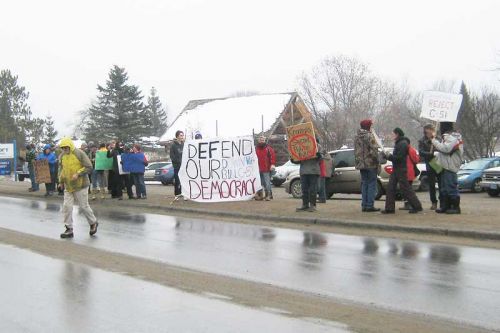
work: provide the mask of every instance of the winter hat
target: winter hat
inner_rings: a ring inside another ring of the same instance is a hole
[[[451,122],[440,122],[440,131],[442,134],[453,131],[453,123]]]
[[[400,137],[404,137],[405,133],[404,132],[401,128],[397,127],[393,130],[393,133],[397,134]]]
[[[202,135],[200,131],[196,131],[195,134],[195,139],[199,140],[197,139],[202,139]]]
[[[370,119],[365,119],[360,122],[360,127],[365,130],[370,130],[373,123],[374,122]]]

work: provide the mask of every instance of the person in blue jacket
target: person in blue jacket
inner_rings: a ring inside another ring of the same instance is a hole
[[[45,159],[48,160],[51,179],[51,183],[45,183],[46,191],[45,196],[50,196],[54,194],[55,188],[55,184],[57,176],[57,159],[56,155],[52,150],[51,144],[47,144],[43,147],[43,151],[39,153],[36,159],[39,160]]]

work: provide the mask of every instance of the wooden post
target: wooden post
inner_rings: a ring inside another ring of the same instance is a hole
[[[216,127],[216,137],[218,137],[218,120],[216,120],[216,125],[215,123]]]
[[[261,118],[261,132],[264,133],[264,116],[262,113]]]
[[[293,102],[290,104],[291,108],[291,125],[294,125],[294,113]]]

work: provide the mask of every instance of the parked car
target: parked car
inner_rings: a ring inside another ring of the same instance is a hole
[[[481,184],[483,172],[487,169],[498,167],[500,166],[500,157],[492,157],[490,158],[482,158],[474,160],[461,166],[457,174],[458,178],[458,183],[459,189],[464,190],[470,190],[475,193],[482,192],[483,188]]]
[[[18,163],[16,173],[17,173],[18,181],[24,181],[24,179],[30,179],[28,168],[28,163],[26,162],[22,163]]]
[[[144,175],[144,180],[147,181],[152,181],[156,180],[156,178],[155,171],[165,166],[171,162],[163,162],[159,161],[161,162],[152,162],[146,167]]]
[[[483,171],[482,176],[481,186],[490,196],[495,197],[499,195],[500,193],[500,166],[495,167],[487,169]]]
[[[328,181],[326,187],[327,197],[330,198],[336,193],[353,194],[361,194],[361,178],[359,170],[355,170],[355,164],[354,149],[341,149],[329,152],[334,162],[334,170],[333,175]],[[378,201],[384,194],[388,184],[390,175],[392,172],[392,163],[388,160],[385,164],[381,165],[381,169],[378,176],[376,198]],[[290,174],[284,184],[285,191],[290,194],[295,198],[300,198],[302,194],[299,171],[297,170]],[[420,186],[420,180],[413,181],[413,187],[416,191]]]
[[[277,187],[282,185],[286,180],[286,179],[291,172],[298,170],[300,166],[297,164],[295,164],[290,161],[289,161],[282,165],[283,166],[276,167],[275,172],[272,176],[272,181],[273,185]]]
[[[174,184],[174,170],[173,166],[171,162],[168,162],[166,165],[160,168],[155,170],[155,180],[160,182],[164,185]]]

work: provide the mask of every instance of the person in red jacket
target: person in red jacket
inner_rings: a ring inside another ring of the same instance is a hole
[[[272,147],[268,144],[265,136],[261,135],[258,140],[258,143],[256,147],[256,152],[258,159],[259,169],[261,181],[262,186],[264,190],[264,197],[266,201],[272,200],[271,177],[271,171],[275,170],[276,157],[275,153]]]

